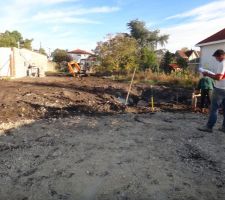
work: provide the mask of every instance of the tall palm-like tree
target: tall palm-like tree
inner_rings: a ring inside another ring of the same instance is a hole
[[[146,47],[150,49],[151,50],[156,50],[158,46],[159,45],[164,46],[168,41],[169,35],[160,35],[160,31],[158,30],[154,30],[152,31],[147,29],[145,22],[141,21],[140,21],[137,19],[129,22],[127,25],[130,30],[130,32],[131,36],[135,38],[138,42],[141,48]]]

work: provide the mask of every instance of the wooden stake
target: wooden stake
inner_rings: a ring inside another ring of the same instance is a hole
[[[154,110],[154,101],[153,88],[151,84],[151,108],[153,112]]]
[[[135,76],[136,70],[136,69],[135,67],[133,74],[131,82],[129,88],[128,93],[126,98],[125,105],[127,105],[129,97],[131,90],[133,82]]]

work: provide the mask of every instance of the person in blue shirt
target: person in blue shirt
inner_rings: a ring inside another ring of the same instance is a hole
[[[219,130],[225,133],[225,54],[224,50],[220,49],[219,49],[215,51],[213,55],[218,62],[217,63],[214,68],[215,73],[214,75],[207,72],[203,72],[203,75],[211,78],[215,80],[215,83],[212,96],[210,110],[208,121],[206,125],[202,127],[199,127],[198,130],[206,132],[213,132],[213,128],[215,125],[217,120],[218,112],[219,109],[222,104],[223,112],[223,121],[222,126]]]

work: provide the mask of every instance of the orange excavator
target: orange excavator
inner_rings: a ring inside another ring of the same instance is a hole
[[[74,61],[70,61],[69,63],[68,61],[68,69],[71,74],[72,74],[75,78],[77,73],[78,74],[81,70],[81,68],[78,63]]]
[[[89,65],[85,60],[81,60],[80,63],[75,62],[77,61],[72,61],[68,62],[68,69],[71,74],[75,77],[76,75],[81,76],[86,76],[88,75]]]

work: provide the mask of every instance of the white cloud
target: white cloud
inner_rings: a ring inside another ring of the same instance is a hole
[[[78,16],[90,14],[108,13],[115,12],[119,10],[119,8],[117,7],[110,7],[104,6],[102,7],[84,8],[69,9],[59,10],[53,10],[45,12],[39,12],[35,15],[33,17],[34,20],[46,20],[60,18],[67,17]]]
[[[17,0],[13,1],[14,6],[16,3],[16,5],[25,6],[32,6],[36,4],[40,5],[41,4],[47,5],[50,4],[56,4],[70,2],[76,2],[80,0]]]
[[[48,23],[58,24],[63,23],[64,25],[67,24],[100,24],[101,22],[96,21],[84,18],[68,17],[65,17],[61,18],[53,18],[44,20],[43,23],[47,23],[50,24]]]
[[[218,0],[202,6],[183,13],[178,14],[167,18],[167,20],[172,20],[176,18],[186,18],[193,17],[187,22],[171,26],[166,28],[162,28],[162,33],[170,34],[169,42],[166,46],[169,50],[174,52],[178,49],[183,48],[181,47],[196,48],[195,44],[224,28],[225,28],[225,0]]]
[[[56,33],[60,31],[61,29],[62,31],[62,27],[58,25],[54,25],[56,26],[51,27],[51,31],[54,33]]]
[[[45,23],[57,23],[76,24],[101,24],[101,22],[90,19],[78,17],[76,16],[80,16],[92,14],[99,14],[115,12],[119,10],[119,8],[118,7],[114,7],[102,6],[102,7],[82,8],[65,9],[57,10],[51,10],[43,12],[39,12],[35,15],[32,18],[32,20],[38,21],[42,21]]]
[[[66,32],[60,34],[55,37],[57,38],[66,38],[73,35],[74,34],[70,31]]]
[[[218,0],[210,3],[196,8],[186,12],[171,16],[166,18],[167,20],[171,19],[180,18],[192,17],[196,17],[197,20],[206,20],[216,17],[214,16],[220,14],[224,15],[225,13],[225,0]]]
[[[74,41],[77,43],[77,47],[80,43],[80,48],[90,46],[88,47],[92,46],[96,43],[90,39],[84,38],[88,36],[81,35],[79,31],[79,24],[101,24],[102,23],[96,20],[95,14],[105,14],[115,12],[119,10],[119,7],[111,6],[87,7],[83,6],[83,0],[8,0],[8,2],[4,4],[0,8],[0,32],[4,32],[6,30],[17,30],[22,33],[25,38],[34,38],[33,44],[34,48],[38,48],[41,40],[44,47],[45,44],[47,47],[56,48],[56,47],[67,48],[66,46],[75,45],[70,41]],[[77,26],[71,26],[68,29],[68,24],[78,24]],[[66,3],[70,3],[73,2],[69,7]],[[79,34],[75,36],[74,33],[79,33]],[[80,2],[78,4],[74,2]],[[93,16],[88,16],[91,14]]]

